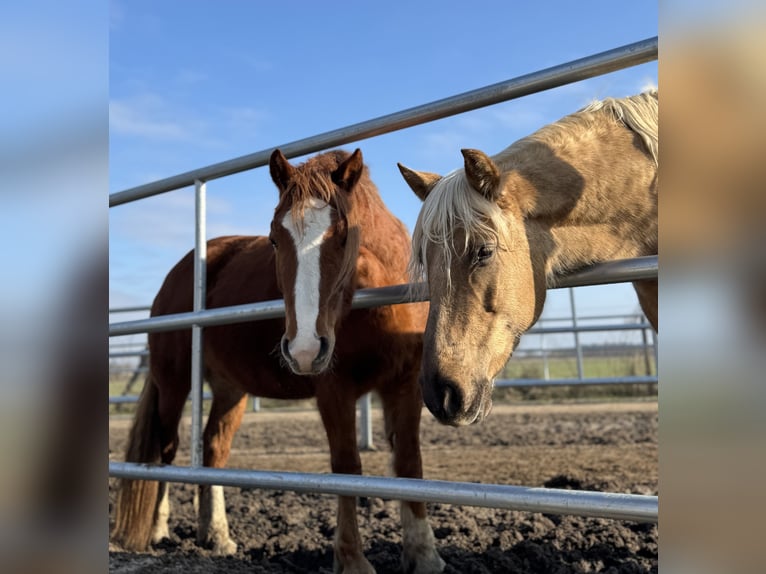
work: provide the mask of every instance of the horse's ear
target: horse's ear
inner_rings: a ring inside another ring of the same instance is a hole
[[[470,185],[479,192],[487,199],[491,201],[495,201],[499,198],[500,192],[499,184],[500,182],[500,171],[493,161],[484,153],[478,150],[472,149],[462,149],[461,152],[464,157],[464,164],[466,176]]]
[[[287,190],[288,185],[294,174],[295,168],[291,165],[283,154],[280,149],[275,149],[270,157],[269,165],[271,178],[279,190],[280,196]]]
[[[396,163],[399,169],[406,182],[419,199],[424,201],[437,182],[441,179],[441,175],[427,172],[419,172],[409,169],[400,163]]]
[[[339,187],[348,192],[352,190],[359,180],[362,174],[364,166],[361,149],[357,148],[354,153],[341,163],[331,175],[332,181]]]

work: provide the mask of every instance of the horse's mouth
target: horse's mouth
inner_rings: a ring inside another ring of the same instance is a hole
[[[479,392],[467,412],[464,425],[471,425],[483,422],[490,413],[492,409],[493,405],[491,394],[491,385],[489,392]]]
[[[492,409],[492,382],[478,383],[479,389],[474,394],[469,403],[457,401],[456,397],[464,399],[465,395],[455,383],[451,382],[444,394],[438,396],[428,391],[424,396],[426,405],[435,418],[443,424],[457,427],[470,425],[482,422],[488,416]]]
[[[313,376],[322,374],[328,367],[331,361],[331,356],[320,360],[313,360],[308,368],[302,367],[291,356],[290,358],[284,357],[285,361],[290,369],[295,375],[304,376]]]
[[[334,340],[326,337],[318,337],[319,345],[319,349],[307,351],[303,349],[298,353],[291,353],[289,343],[287,337],[283,335],[280,346],[281,355],[284,362],[294,374],[302,376],[310,376],[322,374],[330,366],[333,356],[334,344]]]

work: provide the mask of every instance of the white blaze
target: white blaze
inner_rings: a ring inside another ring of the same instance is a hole
[[[320,269],[320,250],[325,234],[331,225],[331,208],[323,201],[312,199],[309,207],[305,209],[302,229],[294,224],[291,214],[287,213],[281,222],[291,235],[295,246],[297,266],[294,290],[295,313],[297,328],[295,337],[289,344],[290,353],[295,360],[307,367],[319,352],[320,344],[316,331],[316,323],[319,309]]]

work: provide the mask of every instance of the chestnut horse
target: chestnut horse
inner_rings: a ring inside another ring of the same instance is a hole
[[[609,99],[594,103],[522,139],[491,158],[477,150],[463,149],[464,167],[445,176],[413,171],[399,164],[402,176],[423,203],[413,234],[411,272],[414,278],[426,277],[430,294],[430,308],[426,329],[420,381],[426,406],[440,422],[457,426],[481,421],[490,412],[494,380],[519,342],[520,336],[536,322],[542,310],[547,290],[560,275],[586,265],[616,259],[658,254],[658,93],[653,91],[622,99]],[[657,329],[657,279],[633,282],[639,301],[650,323]]]
[[[238,323],[204,329],[205,376],[214,397],[204,433],[204,466],[224,467],[234,434],[240,424],[248,394],[289,400],[314,397],[329,440],[332,473],[362,474],[356,435],[356,400],[366,392],[376,391],[382,403],[386,436],[393,452],[393,469],[398,477],[423,477],[418,432],[423,401],[417,380],[427,308],[421,303],[350,311],[350,302],[356,289],[405,283],[411,242],[404,226],[384,205],[359,152],[331,151],[293,167],[277,149],[270,158],[270,172],[280,194],[269,237],[224,236],[208,241],[206,308],[285,298],[286,319]],[[177,426],[190,388],[190,330],[149,334],[150,371],[127,447],[126,461],[172,463],[178,444]],[[128,549],[141,550],[168,535],[167,487],[156,482],[123,480],[117,502],[113,540]],[[445,565],[434,548],[434,539],[423,502],[402,502],[403,550],[402,561],[406,571],[440,573]],[[355,497],[339,497],[334,549],[335,572],[375,572],[364,556],[357,522]],[[200,486],[197,542],[223,554],[235,553],[237,547],[229,535],[222,486]],[[152,316],[192,310],[193,254],[189,253],[170,271],[152,306]]]

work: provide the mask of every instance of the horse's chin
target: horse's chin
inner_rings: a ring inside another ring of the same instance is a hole
[[[471,417],[470,413],[469,415],[460,426],[464,426],[471,425],[483,422],[492,410],[493,404],[490,391],[490,393],[484,394],[480,394],[478,398],[478,402]]]
[[[483,422],[489,415],[492,409],[493,405],[491,395],[488,395],[482,402],[482,403],[478,411],[477,409],[476,417],[468,424],[474,424]]]
[[[291,357],[287,357],[283,356],[284,361],[291,370],[293,374],[300,376],[315,376],[324,373],[328,368],[331,362],[331,356],[328,356],[326,360],[318,361],[314,361],[307,367],[301,365]]]
[[[493,405],[491,394],[491,384],[488,391],[481,392],[477,393],[476,397],[470,407],[465,410],[460,416],[447,420],[441,420],[442,423],[452,426],[459,427],[472,425],[483,422],[490,413],[492,409]]]

